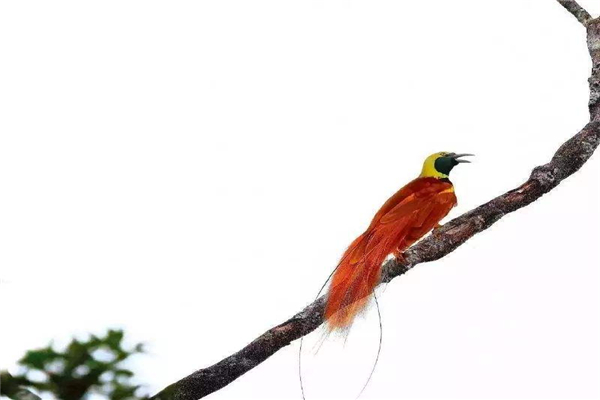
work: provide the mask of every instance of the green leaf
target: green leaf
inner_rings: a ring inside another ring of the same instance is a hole
[[[28,351],[19,361],[20,364],[26,367],[42,370],[44,370],[45,366],[63,356],[52,349],[51,347],[41,349]]]

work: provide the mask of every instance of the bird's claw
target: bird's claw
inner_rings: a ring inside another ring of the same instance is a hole
[[[403,252],[397,251],[396,250],[393,254],[394,257],[399,264],[407,265],[407,262],[403,254]]]
[[[432,231],[432,235],[437,236],[441,233],[440,231],[442,227],[444,226],[440,224],[436,224]]]

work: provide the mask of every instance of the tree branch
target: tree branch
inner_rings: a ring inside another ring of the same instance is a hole
[[[576,0],[557,0],[561,5],[577,18],[578,21],[585,26],[586,26],[588,22],[592,19],[591,15],[582,7],[578,4]]]
[[[588,37],[588,46],[593,64],[592,75],[590,79],[590,122],[578,133],[562,145],[556,152],[549,163],[534,168],[528,180],[518,187],[456,218],[409,249],[404,253],[405,263],[401,263],[395,260],[388,261],[384,266],[381,283],[387,282],[404,273],[418,264],[437,260],[450,253],[476,234],[490,227],[504,216],[528,205],[540,198],[582,167],[585,162],[589,159],[600,143],[600,21],[593,18],[573,0],[557,0],[587,27]],[[197,371],[166,388],[150,399],[153,400],[196,400],[222,388],[261,363],[280,349],[288,345],[293,341],[310,333],[323,323],[325,297],[321,297],[287,321],[267,331],[238,352],[209,367]]]
[[[406,265],[395,261],[389,261],[384,267],[382,282],[387,282],[409,270],[417,264],[436,260],[450,253],[474,235],[488,228],[504,216],[530,204],[555,187],[563,180],[578,170],[590,157],[600,142],[600,122],[591,122],[580,132],[560,147],[550,162],[534,169],[530,177],[524,184],[461,216],[444,225],[436,234],[429,236],[405,252]],[[264,333],[240,351],[207,368],[199,370],[166,388],[151,399],[158,400],[193,400],[201,398],[225,386],[243,374],[261,363],[280,349],[288,345],[293,341],[312,332],[322,323],[325,297],[321,297],[290,319]]]

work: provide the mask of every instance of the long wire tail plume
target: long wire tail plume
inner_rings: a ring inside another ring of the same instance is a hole
[[[371,379],[379,359],[382,342],[382,326],[380,309],[374,290],[378,283],[380,278],[382,260],[375,268],[365,268],[365,256],[368,242],[371,236],[368,232],[356,238],[346,251],[337,266],[320,289],[316,297],[318,298],[326,286],[331,281],[327,298],[327,302],[324,314],[324,319],[326,323],[327,334],[337,329],[343,330],[348,334],[348,329],[354,319],[366,306],[372,293],[376,304],[379,322],[379,341],[377,355],[369,376],[358,396],[364,391]],[[304,338],[300,338],[298,361],[300,386],[303,400],[306,400],[302,375],[302,351]],[[381,255],[376,255],[378,259]]]
[[[383,333],[383,328],[382,323],[381,312],[379,304],[376,293],[373,293],[373,296],[376,307],[378,317],[379,325],[379,338],[377,354],[368,378],[367,379],[361,390],[356,398],[357,399],[360,397],[367,387],[370,382],[372,378],[378,363],[380,356],[382,347]]]
[[[377,311],[379,331],[379,337],[377,353],[372,368],[368,377],[356,398],[357,399],[360,397],[370,382],[377,366],[380,356],[382,347],[383,331],[381,312],[378,300],[376,294],[373,292],[373,296]],[[306,400],[302,372],[302,352],[304,340],[303,336],[300,341],[298,356],[298,370],[302,399]],[[324,284],[319,291],[315,300],[318,299],[321,293],[331,278],[337,270],[337,267],[329,276]]]
[[[304,340],[304,336],[300,338],[299,352],[298,355],[298,370],[302,399],[305,400],[305,394],[303,381],[302,374],[302,351]],[[337,266],[330,274],[327,279],[318,292],[315,298],[315,302],[317,300],[337,270]]]

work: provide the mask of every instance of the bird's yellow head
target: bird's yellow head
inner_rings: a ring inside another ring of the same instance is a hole
[[[468,156],[472,156],[472,154],[459,154],[448,152],[439,152],[433,154],[426,158],[420,177],[431,177],[439,179],[448,178],[450,172],[454,167],[460,163],[468,163],[471,161],[459,159],[461,157]]]

